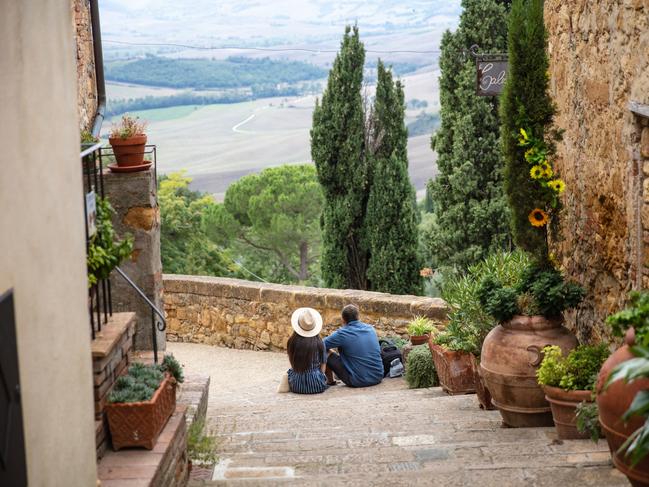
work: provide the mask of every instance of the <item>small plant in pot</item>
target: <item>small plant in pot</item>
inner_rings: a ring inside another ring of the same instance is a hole
[[[106,412],[114,450],[126,447],[143,447],[149,449],[153,449],[160,433],[175,409],[176,403],[176,384],[183,381],[182,369],[176,360],[170,355],[166,355],[161,365],[147,365],[136,363],[130,366],[127,374],[118,378],[109,396]]]
[[[582,345],[570,351],[567,356],[563,355],[562,350],[557,346],[548,346],[543,349],[543,360],[537,372],[537,381],[543,388],[547,399],[550,404],[553,418],[559,439],[579,439],[588,438],[587,434],[579,432],[576,425],[576,407],[583,402],[593,402],[593,391],[600,367],[609,355],[609,351],[605,345],[592,346]]]
[[[624,345],[616,350],[602,366],[597,383],[597,404],[599,411],[599,420],[608,443],[615,466],[626,475],[634,486],[649,486],[649,460],[646,456],[649,450],[649,291],[631,293],[630,305],[625,309],[608,317],[607,321],[616,336],[624,336]]]
[[[429,319],[423,316],[416,316],[408,325],[407,330],[412,346],[424,344],[430,339],[430,337],[436,330],[433,322]]]
[[[519,283],[509,287],[496,279],[488,278],[483,281],[479,292],[482,305],[500,324],[489,333],[482,346],[480,369],[495,404],[500,411],[506,425],[516,427],[553,426],[550,406],[536,379],[536,370],[541,363],[543,356],[542,349],[548,345],[556,345],[566,354],[577,346],[577,339],[563,325],[562,312],[578,305],[583,298],[584,290],[577,284],[566,280],[561,272],[548,265],[531,264],[523,271]]]
[[[132,117],[128,115],[124,115],[118,124],[113,124],[109,137],[109,142],[113,150],[117,165],[108,167],[113,171],[138,171],[147,169],[151,163],[144,163],[144,156],[147,139],[147,135],[145,134],[146,122],[140,121],[138,117]]]

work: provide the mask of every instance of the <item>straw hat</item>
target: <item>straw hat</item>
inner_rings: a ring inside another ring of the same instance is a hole
[[[319,312],[311,308],[298,308],[292,313],[291,322],[293,328],[296,333],[304,337],[312,337],[318,335],[322,329],[323,321],[322,317]]]

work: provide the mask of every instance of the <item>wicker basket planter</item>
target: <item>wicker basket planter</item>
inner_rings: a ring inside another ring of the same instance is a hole
[[[175,410],[176,402],[176,382],[172,377],[167,375],[149,401],[130,403],[114,403],[105,405],[114,451],[126,447],[143,447],[150,450],[154,448],[160,433]]]
[[[449,395],[476,393],[474,374],[470,353],[464,352],[451,351],[429,341],[429,346],[442,389]]]

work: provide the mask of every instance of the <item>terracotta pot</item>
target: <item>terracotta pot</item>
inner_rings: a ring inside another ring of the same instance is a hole
[[[175,380],[168,375],[162,382],[150,400],[141,402],[129,403],[110,403],[105,406],[114,451],[126,447],[143,447],[150,450],[154,448],[160,433],[175,409],[176,401]]]
[[[412,345],[414,346],[424,344],[429,340],[429,335],[425,334],[427,335],[420,335],[410,336],[410,340]]]
[[[545,400],[545,394],[536,381],[536,370],[542,361],[542,349],[548,345],[558,345],[565,355],[577,346],[577,341],[574,335],[562,326],[561,318],[552,320],[539,316],[514,316],[511,320],[496,327],[488,334],[483,344],[481,355],[480,373],[491,394],[493,403],[499,410],[505,424],[512,427],[525,427],[552,426],[553,422],[549,403]]]
[[[496,409],[492,402],[490,393],[484,382],[484,380],[480,374],[479,361],[472,353],[471,356],[471,363],[473,371],[475,388],[479,403],[481,409],[490,410]]]
[[[109,142],[112,147],[115,157],[118,166],[122,167],[139,166],[143,164],[145,147],[147,139],[146,134],[142,134],[124,139],[117,137],[110,137]]]
[[[473,368],[471,362],[472,354],[467,352],[451,351],[429,341],[429,345],[436,370],[442,388],[446,393],[451,395],[460,394],[475,393],[475,385]]]
[[[554,423],[558,434],[558,438],[563,439],[585,439],[589,438],[589,433],[581,433],[577,430],[576,423],[576,406],[583,401],[592,402],[592,391],[588,390],[575,390],[567,391],[557,387],[549,386],[542,386],[545,393],[545,398],[550,404]]]
[[[604,390],[604,386],[613,369],[619,364],[635,357],[629,348],[635,344],[635,332],[630,328],[625,338],[625,344],[611,355],[604,363],[599,373],[597,385],[597,403],[599,410],[599,420],[607,440],[615,466],[628,477],[633,486],[649,486],[649,456],[632,468],[624,456],[617,453],[620,447],[633,432],[644,424],[645,420],[642,416],[631,417],[626,424],[621,418],[629,407],[638,391],[649,389],[649,379],[640,379],[629,383],[619,380],[612,383]]]

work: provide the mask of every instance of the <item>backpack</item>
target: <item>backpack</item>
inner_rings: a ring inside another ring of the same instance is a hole
[[[395,359],[399,359],[399,362],[402,362],[402,353],[391,340],[383,338],[379,340],[379,344],[381,348],[381,357],[383,365],[384,373],[384,377],[389,376],[392,363]]]

